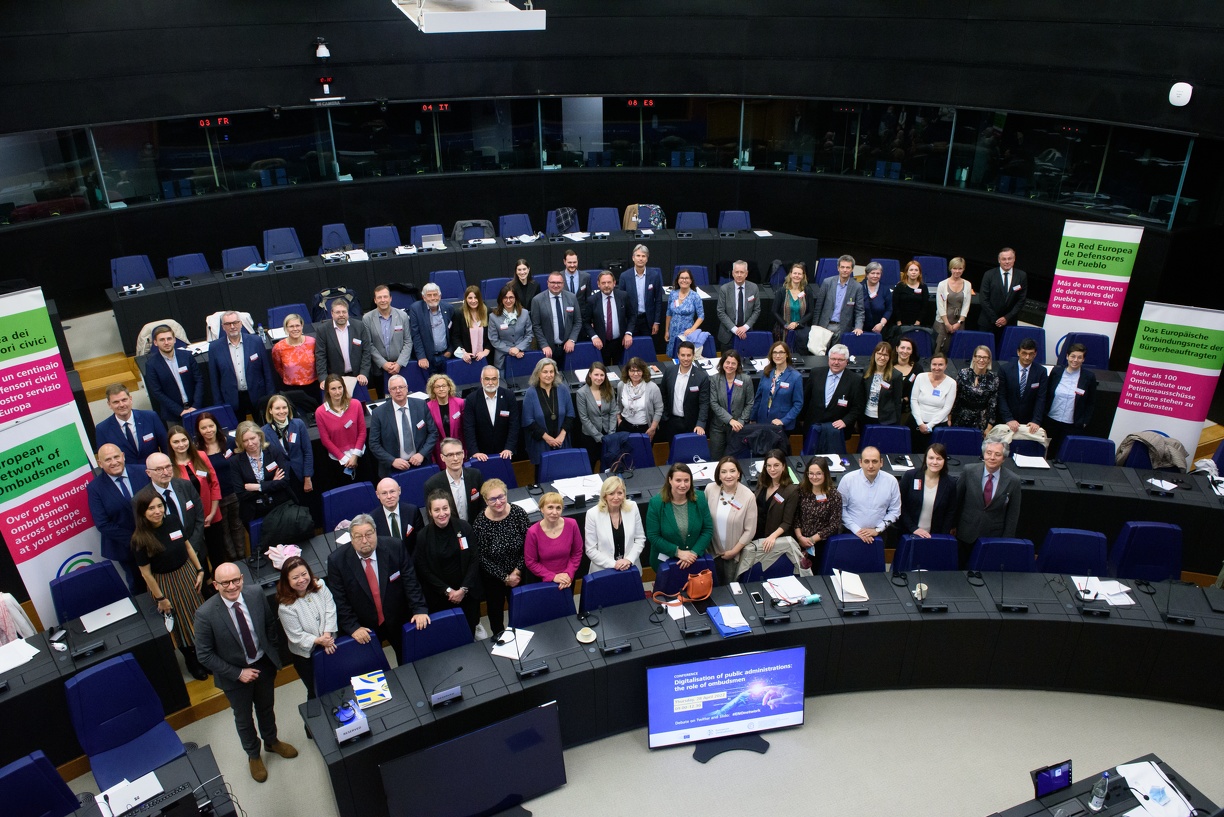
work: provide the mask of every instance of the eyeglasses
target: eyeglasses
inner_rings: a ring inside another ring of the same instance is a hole
[[[226,322],[223,322],[223,326],[231,327],[233,326],[237,326],[241,325],[241,321],[230,321]]]
[[[487,502],[491,504],[500,504],[507,501],[507,495],[503,494],[487,497]]]
[[[989,360],[991,356],[987,355],[978,354],[973,356],[973,360]]]
[[[464,455],[464,451],[460,451],[456,452],[443,453],[441,456],[445,459],[460,457]]]
[[[239,586],[243,583],[243,579],[241,576],[237,578],[229,580],[214,580],[214,582],[218,587],[225,588]]]
[[[164,464],[166,465],[148,467],[147,470],[157,472],[170,470],[174,467],[170,464]]]

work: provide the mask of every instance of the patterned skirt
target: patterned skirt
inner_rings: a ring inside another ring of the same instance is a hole
[[[192,646],[194,642],[194,628],[193,624],[195,612],[203,602],[202,596],[195,586],[196,569],[188,559],[181,567],[167,574],[154,574],[162,593],[171,603],[175,624],[172,636],[176,647]]]

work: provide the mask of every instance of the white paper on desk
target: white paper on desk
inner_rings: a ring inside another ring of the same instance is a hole
[[[1048,469],[1051,467],[1044,457],[1032,456],[1015,453],[1012,458],[1017,466],[1023,468]]]
[[[654,233],[653,229],[643,228],[638,231],[645,236],[653,235]]]
[[[286,329],[280,328],[270,328],[267,332],[268,337],[274,340],[284,339],[287,335]]]
[[[537,501],[532,497],[528,497],[528,498],[515,501],[512,504],[519,507],[529,515],[539,511],[539,507]]]
[[[1183,817],[1187,812],[1184,796],[1171,780],[1152,761],[1117,765],[1117,772],[1125,778],[1127,785],[1141,794],[1150,796],[1153,787],[1163,787],[1167,795],[1167,799],[1162,806],[1155,798],[1139,801],[1140,814],[1145,813],[1154,817]]]
[[[491,245],[496,243],[496,239],[492,238],[472,238],[474,239],[469,239],[467,243],[474,246]]]
[[[363,249],[349,250],[345,254],[349,262],[364,261],[369,260],[369,254]]]
[[[428,395],[424,392],[411,392],[408,396],[415,399],[419,399],[423,401],[428,401]]]
[[[343,545],[351,543],[351,534],[346,530],[336,536],[335,540],[338,545]]]
[[[417,248],[413,245],[402,245],[395,248],[394,253],[397,255],[414,254],[417,252]]]
[[[581,476],[556,480],[552,483],[556,491],[562,494],[562,496],[572,500],[579,495],[584,495],[589,498],[598,496],[602,485],[602,480],[598,474],[590,474]]]
[[[772,232],[765,230],[754,230],[755,235],[762,237],[772,237]]]
[[[589,237],[590,234],[586,232],[575,232],[573,233],[569,233],[563,234],[565,238],[575,241],[582,241]]]
[[[692,477],[694,481],[699,480],[706,480],[715,481],[715,469],[718,463],[701,462],[703,463],[692,463],[689,466],[692,471]]]
[[[1136,603],[1129,594],[1131,588],[1117,581],[1094,577],[1072,576],[1073,583],[1082,598],[1098,598],[1103,599],[1112,606],[1131,606]]]
[[[762,373],[769,360],[765,358],[752,358],[751,362],[757,373]]]
[[[832,580],[839,600],[845,603],[859,603],[868,601],[869,597],[860,576],[856,574],[835,569]]]
[[[801,602],[811,593],[796,576],[791,575],[767,580],[763,585],[766,591],[771,597],[780,599],[792,603]]]
[[[831,454],[820,454],[816,455],[827,459],[829,466],[830,473],[841,473],[846,470],[839,455]]]
[[[194,355],[202,354],[208,351],[209,343],[205,341],[189,344],[186,348]]]
[[[116,814],[122,814],[137,805],[143,803],[159,794],[164,790],[153,771],[129,783],[126,778],[94,798],[102,815]]]
[[[20,638],[0,647],[0,674],[27,663],[40,652],[37,648]]]
[[[86,613],[80,617],[86,633],[93,633],[111,624],[136,614],[137,610],[130,597],[124,598],[96,610]]]
[[[1148,478],[1147,483],[1162,491],[1171,491],[1176,489],[1177,485],[1173,483],[1155,478]]]
[[[720,606],[719,605],[718,609],[726,626],[732,628],[739,628],[748,627],[748,623],[744,617],[742,611],[735,605]]]
[[[520,628],[516,630],[508,626],[502,635],[505,643],[493,647],[491,654],[495,656],[509,658],[517,660],[526,652],[534,633],[531,631]]]
[[[669,615],[672,620],[679,620],[690,615],[684,605],[680,604],[681,605],[666,605],[666,609]]]
[[[697,289],[700,298],[706,300],[710,300],[714,298],[714,296],[699,288]]]
[[[899,457],[900,461],[898,462],[892,462],[890,456],[890,467],[892,471],[902,473],[914,468],[912,460],[908,455],[894,455]]]
[[[536,241],[539,235],[533,235],[523,234],[516,237],[519,242],[524,243],[530,243]]]

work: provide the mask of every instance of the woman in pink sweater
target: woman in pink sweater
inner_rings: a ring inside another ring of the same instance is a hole
[[[559,589],[571,588],[582,558],[583,542],[580,530],[575,520],[563,517],[563,499],[559,493],[551,492],[542,495],[538,503],[544,519],[530,527],[527,533],[524,550],[526,568],[543,581],[556,583]]]

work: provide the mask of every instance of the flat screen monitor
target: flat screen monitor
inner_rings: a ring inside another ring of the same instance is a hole
[[[557,704],[552,702],[459,737],[379,765],[391,817],[482,817],[499,813],[564,785],[566,780]]]
[[[804,690],[805,647],[798,647],[740,654],[647,669],[648,725],[649,748],[655,748],[801,725],[804,717]]]
[[[1070,787],[1072,783],[1072,764],[1070,759],[1065,761],[1035,770],[1030,773],[1034,784],[1035,798],[1038,799]]]

